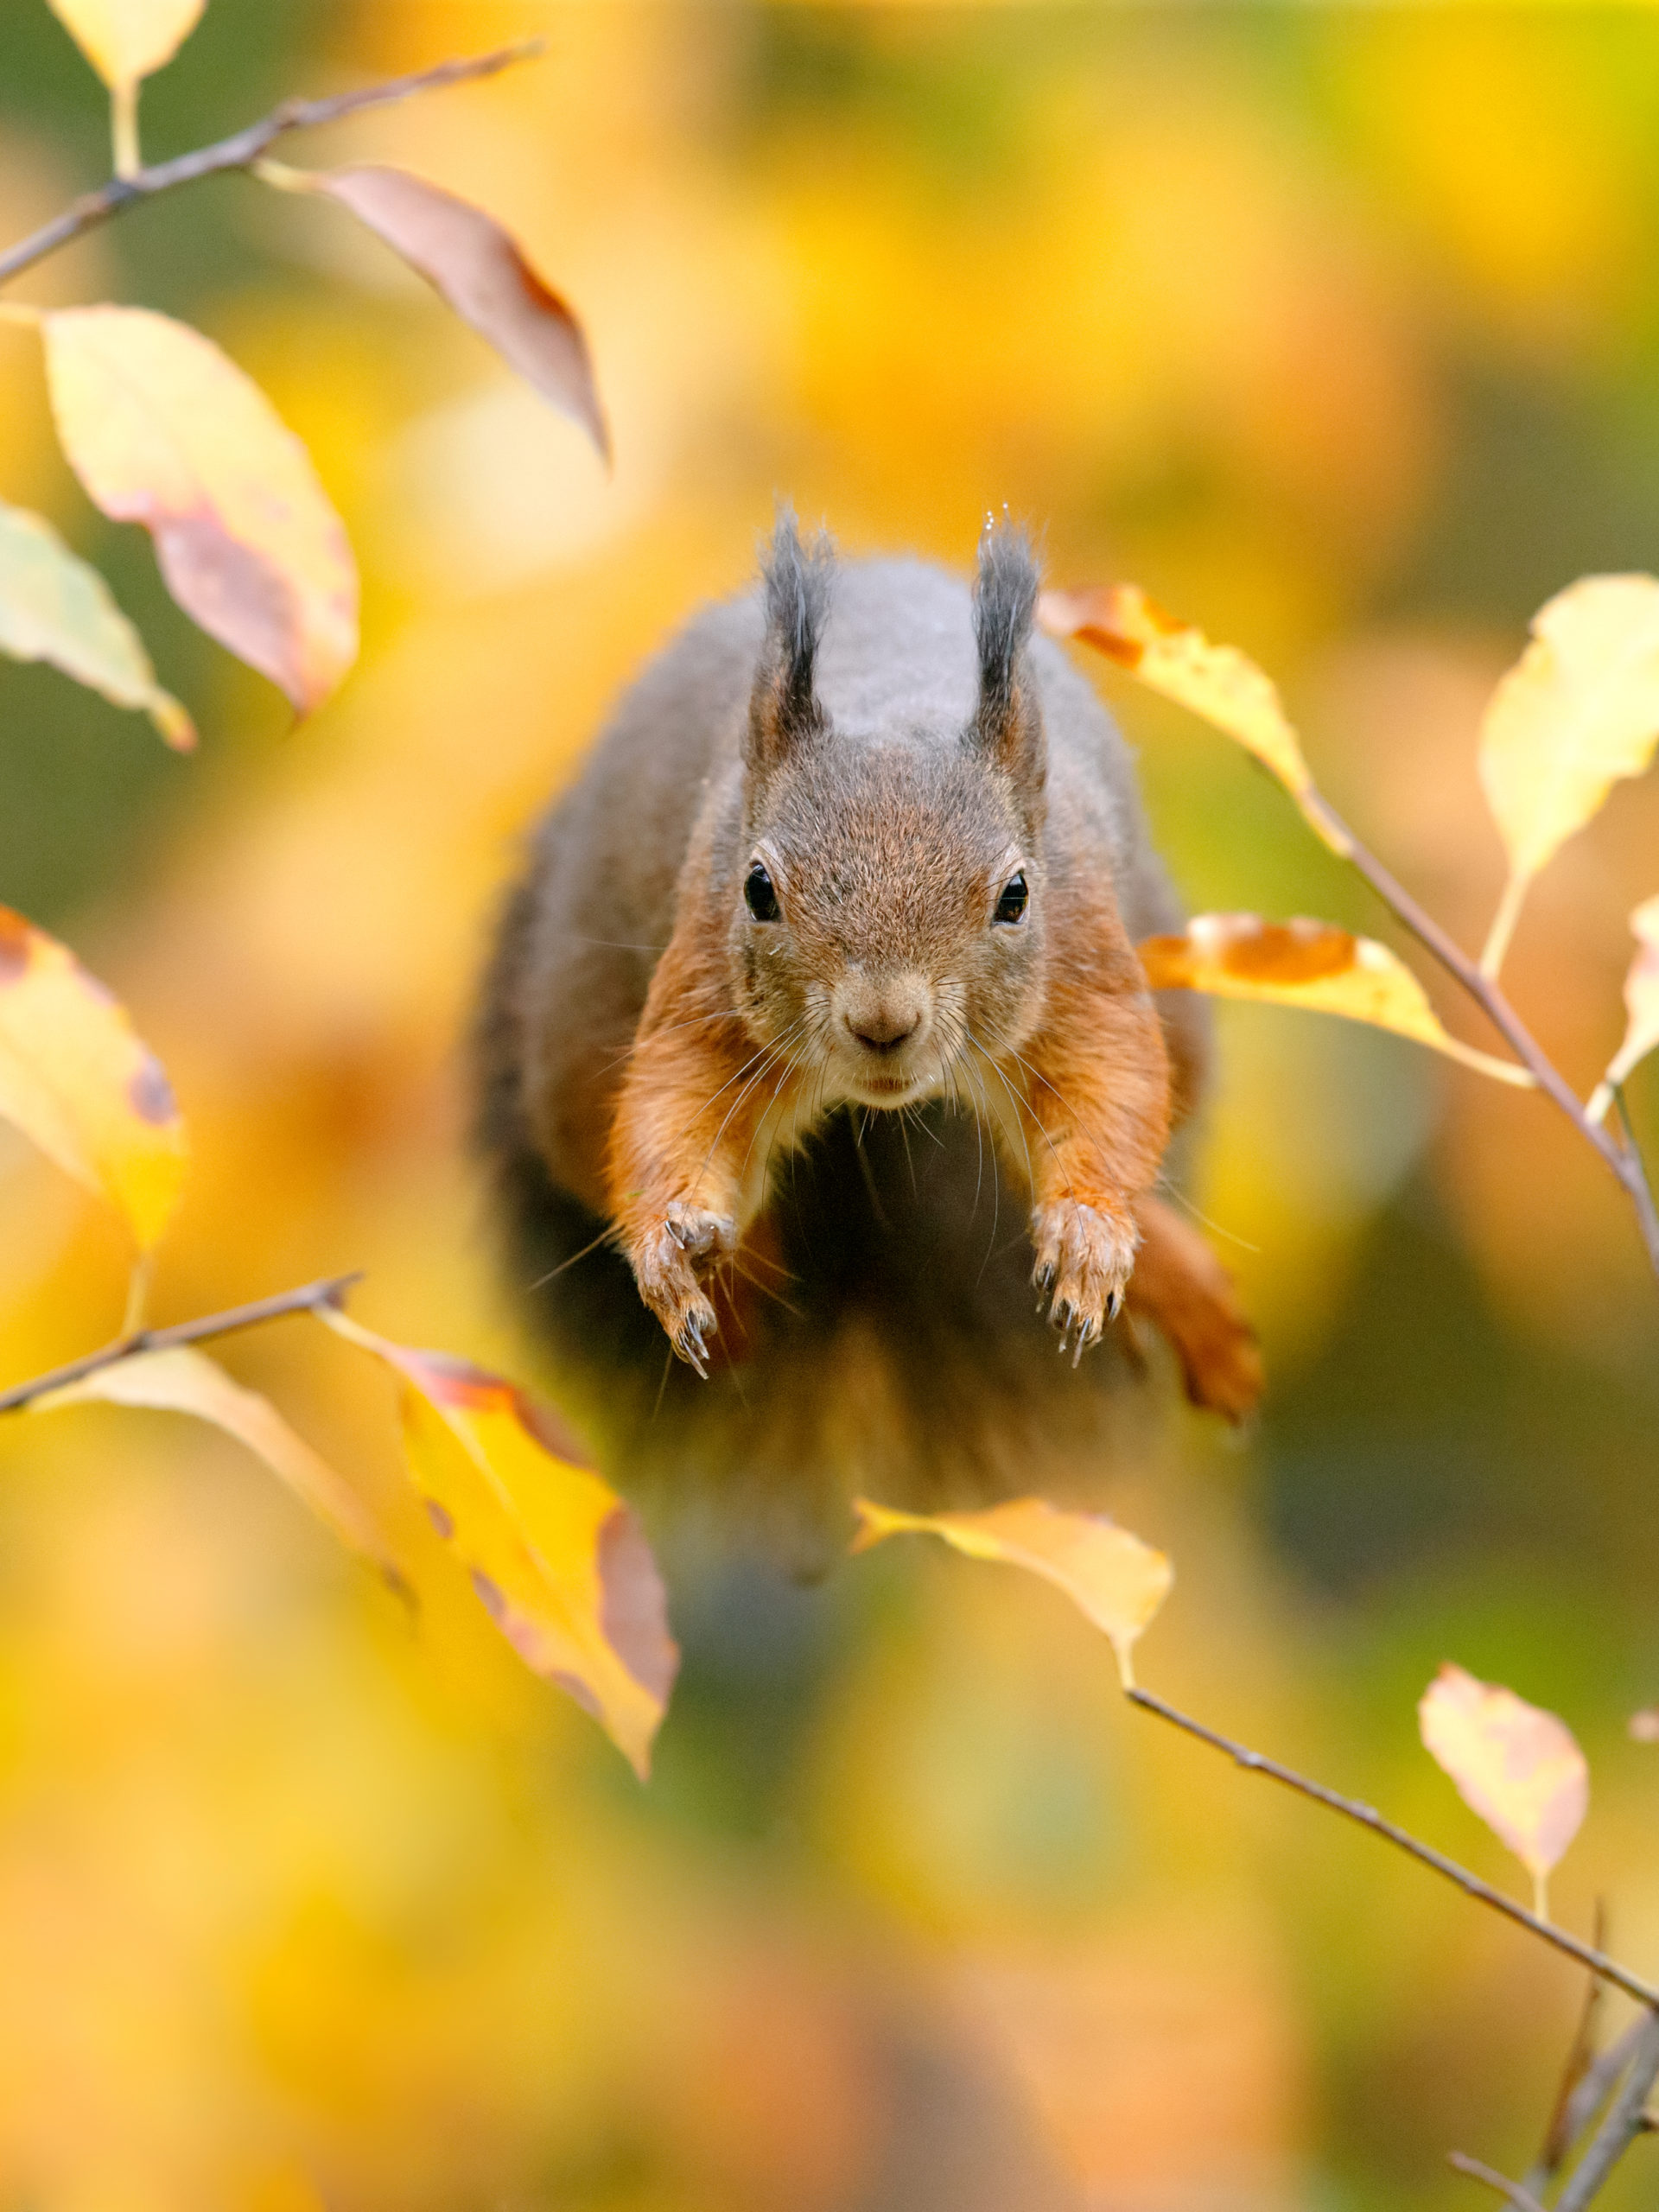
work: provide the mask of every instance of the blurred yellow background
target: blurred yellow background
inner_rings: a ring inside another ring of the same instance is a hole
[[[779,490],[856,549],[906,547],[964,566],[988,505],[1033,518],[1058,582],[1129,576],[1279,675],[1331,795],[1468,944],[1479,942],[1503,871],[1472,768],[1478,710],[1539,602],[1582,571],[1659,567],[1659,20],[1642,10],[780,6],[470,0],[219,0],[143,105],[147,151],[181,151],[272,105],[540,30],[545,60],[289,146],[291,160],[395,159],[491,207],[584,317],[616,437],[614,474],[343,213],[228,177],[135,213],[59,258],[22,296],[143,302],[198,321],[260,381],[311,447],[365,569],[364,664],[307,727],[167,605],[142,534],[101,523],[55,454],[33,338],[0,323],[0,496],[41,508],[106,572],[205,732],[194,760],[45,671],[0,665],[0,898],[63,935],[121,994],[174,1075],[198,1157],[157,1285],[168,1319],[361,1265],[357,1311],[389,1333],[524,1370],[466,1160],[459,1033],[514,841],[636,664],[695,604],[743,582]],[[1290,2212],[1467,2203],[1449,2147],[1520,2171],[1542,2127],[1581,1992],[1571,1971],[1421,1872],[1122,1707],[1105,1646],[1050,1589],[902,1544],[806,1592],[682,1528],[658,1530],[686,1669],[645,1790],[581,1713],[522,1670],[463,1592],[415,1627],[235,1446],[168,1416],[86,1410],[0,1427],[0,2207],[6,2212]],[[1381,1036],[1290,1014],[1228,1008],[1198,1204],[1262,1322],[1273,1395],[1243,1446],[1185,1414],[1107,1502],[1179,1565],[1141,1672],[1217,1723],[1378,1802],[1495,1878],[1520,1880],[1416,1745],[1414,1700],[1445,1657],[1560,1712],[1591,1755],[1592,1816],[1555,1883],[1556,1910],[1649,1970],[1659,1958],[1659,1753],[1625,1740],[1624,1716],[1659,1693],[1659,1300],[1611,1181],[1548,1109]],[[1141,753],[1159,836],[1193,906],[1323,913],[1386,934],[1380,912],[1225,741],[1096,670]],[[1627,785],[1537,886],[1512,962],[1515,993],[1581,1089],[1618,1043],[1627,908],[1659,886],[1659,790]],[[120,1234],[75,1188],[0,1130],[0,1382],[108,1336],[123,1304]],[[100,93],[43,3],[0,11],[0,237],[17,237],[105,171]],[[385,1382],[305,1322],[231,1343],[224,1358],[365,1487],[399,1483]],[[1638,2145],[1607,2205],[1645,2202],[1655,2155]],[[1659,1160],[1659,1082],[1631,1093]]]

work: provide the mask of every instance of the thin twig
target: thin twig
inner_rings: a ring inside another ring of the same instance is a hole
[[[1659,2012],[1650,2011],[1641,2024],[1624,2081],[1606,2116],[1557,2201],[1556,2212],[1585,2212],[1632,2140],[1643,2129],[1645,2101],[1659,2074]]]
[[[249,168],[273,143],[290,131],[330,124],[365,110],[399,101],[415,93],[490,76],[542,51],[545,41],[532,38],[474,57],[453,59],[430,68],[327,99],[285,100],[263,118],[226,138],[167,162],[146,165],[83,196],[56,218],[0,256],[0,284],[8,282],[61,247],[137,203],[213,174]]]
[[[1633,1203],[1650,1264],[1659,1275],[1659,1213],[1640,1163],[1590,1116],[1586,1107],[1532,1036],[1497,982],[1487,976],[1358,838],[1321,794],[1312,791],[1302,798],[1306,812],[1323,823],[1394,915],[1475,1000],[1544,1091],[1604,1160]]]
[[[18,1409],[41,1396],[131,1356],[181,1346],[240,1331],[289,1314],[336,1305],[346,1289],[360,1280],[362,1270],[356,1270],[194,1319],[162,1328],[140,1330],[40,1376],[0,1392],[0,1414]]]
[[[1523,2179],[1523,2186],[1535,2194],[1541,2193],[1563,2164],[1579,2135],[1585,2130],[1628,2059],[1628,2051],[1604,2082],[1599,2078],[1612,2053],[1596,2051],[1596,2029],[1606,1994],[1606,1986],[1592,1975],[1588,1978],[1585,2000],[1566,2060],[1540,2155]],[[1599,1952],[1606,1949],[1607,1932],[1605,1900],[1597,1899],[1592,1942]]]
[[[1456,2171],[1481,2182],[1506,2198],[1517,2212],[1545,2212],[1541,2202],[1525,2188],[1483,2162],[1458,2152],[1448,2152],[1447,2162]]]
[[[1206,1726],[1140,1687],[1130,1687],[1124,1693],[1131,1701],[1231,1758],[1241,1767],[1262,1774],[1370,1829],[1447,1878],[1465,1892],[1522,1926],[1649,2007],[1659,2007],[1659,1990],[1631,1970],[1537,1916],[1460,1865],[1422,1842],[1363,1802],[1343,1796]]]

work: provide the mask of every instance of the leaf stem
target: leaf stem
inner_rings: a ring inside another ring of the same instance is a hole
[[[134,178],[143,168],[138,124],[139,82],[136,79],[123,79],[111,89],[111,135],[113,167],[116,176],[123,180]]]
[[[1444,1854],[1425,1844],[1361,1801],[1349,1798],[1208,1726],[1150,1692],[1137,1687],[1125,1690],[1130,1701],[1232,1758],[1242,1768],[1262,1774],[1368,1828],[1455,1885],[1465,1893],[1506,1916],[1645,2005],[1659,2009],[1659,1987],[1533,1912]]]
[[[158,1329],[141,1329],[124,1334],[114,1342],[0,1393],[0,1414],[20,1409],[35,1399],[137,1354],[173,1348],[232,1333],[302,1311],[321,1313],[335,1306],[346,1289],[360,1279],[362,1270],[355,1270],[212,1314]]]
[[[124,1340],[136,1337],[143,1328],[153,1281],[155,1258],[153,1251],[145,1251],[137,1259],[130,1276],[121,1336]]]
[[[0,284],[9,281],[78,238],[138,202],[213,174],[250,168],[276,140],[292,130],[318,127],[365,110],[397,102],[414,94],[493,75],[543,51],[545,41],[532,38],[476,56],[452,59],[433,67],[323,99],[287,99],[264,118],[222,140],[163,162],[122,170],[119,111],[117,108],[117,175],[99,189],[82,196],[61,214],[0,255]],[[136,105],[132,153],[137,156]]]
[[[1509,875],[1478,962],[1479,971],[1490,982],[1496,983],[1505,959],[1532,877],[1516,871]]]

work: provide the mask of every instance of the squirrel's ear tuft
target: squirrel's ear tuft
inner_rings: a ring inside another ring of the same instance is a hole
[[[747,750],[750,767],[761,770],[776,765],[792,745],[821,734],[827,721],[813,689],[817,649],[830,598],[835,570],[834,544],[825,531],[803,543],[792,510],[782,505],[762,567],[766,623],[766,635],[751,703]]]
[[[1026,530],[1008,520],[1006,512],[1001,522],[989,516],[980,542],[974,597],[974,626],[979,666],[979,702],[970,732],[973,741],[1020,779],[1042,781],[1043,752],[1040,715],[1025,665],[1025,650],[1032,631],[1039,578],[1035,557]]]

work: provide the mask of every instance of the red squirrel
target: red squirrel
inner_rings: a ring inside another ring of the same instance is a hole
[[[642,1428],[645,1379],[661,1397],[666,1364],[621,1313],[619,1261],[671,1351],[700,1379],[730,1377],[736,1428],[811,1396],[811,1363],[838,1323],[858,1322],[862,1359],[912,1370],[909,1434],[955,1356],[970,1395],[1031,1397],[1012,1377],[1037,1324],[1009,1292],[1022,1268],[1071,1363],[1108,1337],[1124,1302],[1169,1337],[1194,1401],[1240,1418],[1261,1388],[1254,1341],[1209,1247],[1154,1194],[1172,1128],[1198,1096],[1207,1031],[1190,994],[1154,1001],[1134,941],[1180,922],[1141,816],[1129,753],[1092,691],[1057,645],[1032,632],[1039,572],[1025,535],[1005,522],[984,531],[973,587],[912,560],[837,562],[827,537],[804,543],[786,512],[771,540],[760,591],[704,610],[634,683],[577,781],[549,813],[503,921],[478,1030],[481,1139],[514,1248],[556,1353],[594,1378],[590,1413]],[[909,1137],[933,1143],[921,1191]],[[698,1416],[677,1384],[677,1427]]]

